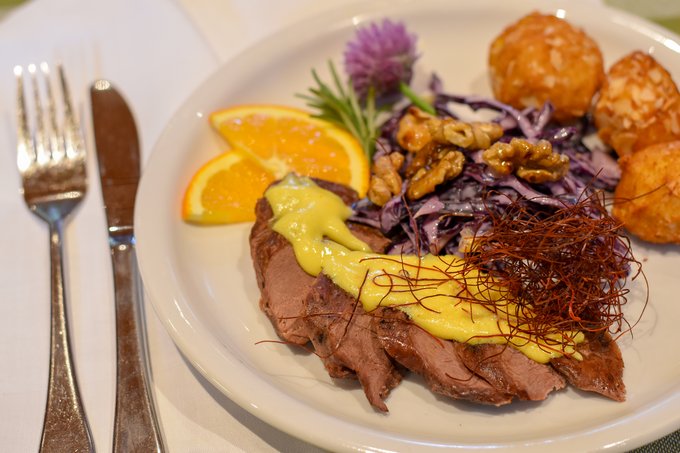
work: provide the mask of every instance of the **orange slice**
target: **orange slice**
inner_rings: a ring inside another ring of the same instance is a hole
[[[312,117],[309,113],[295,108],[272,105],[241,105],[217,111],[210,115],[210,124],[226,141],[232,149],[204,165],[190,181],[183,204],[182,215],[186,221],[204,224],[227,223],[254,220],[254,204],[270,183],[285,176],[289,172],[320,178],[347,185],[355,189],[363,197],[368,189],[369,166],[360,143],[348,132],[328,122]]]
[[[246,153],[238,149],[234,149],[226,152],[210,160],[197,171],[191,180],[186,190],[182,206],[182,218],[188,222],[202,224],[215,224],[234,223],[254,220],[254,207],[258,198],[262,195],[264,191],[275,179],[274,175]]]

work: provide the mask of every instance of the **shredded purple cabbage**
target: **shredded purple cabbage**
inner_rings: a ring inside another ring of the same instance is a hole
[[[429,86],[435,96],[433,104],[439,116],[459,117],[450,109],[451,104],[465,105],[473,110],[488,109],[496,113],[495,121],[503,127],[505,134],[500,140],[508,141],[515,137],[524,137],[530,140],[544,139],[550,141],[554,151],[568,156],[570,160],[570,172],[556,183],[531,184],[512,175],[499,178],[494,177],[481,160],[480,152],[466,152],[467,162],[461,175],[437,188],[433,194],[416,201],[405,200],[404,189],[381,208],[365,198],[354,205],[355,213],[351,220],[379,228],[393,243],[390,253],[410,253],[461,254],[461,245],[465,240],[490,228],[488,213],[492,210],[502,213],[511,202],[521,200],[533,211],[549,213],[561,208],[572,205],[595,190],[613,191],[620,177],[620,170],[614,158],[603,148],[590,148],[584,144],[584,139],[593,132],[592,122],[586,117],[579,123],[566,126],[552,121],[553,107],[548,103],[540,109],[517,110],[496,100],[477,96],[466,96],[444,93],[440,80],[434,75]],[[399,121],[407,110],[402,109],[395,112],[383,123],[375,157],[396,151],[404,153],[408,162],[409,156],[397,143],[396,136]]]

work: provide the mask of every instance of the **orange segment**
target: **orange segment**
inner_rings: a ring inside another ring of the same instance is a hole
[[[210,115],[210,124],[227,142],[232,149],[210,161],[198,170],[188,185],[182,205],[182,217],[189,222],[201,224],[219,224],[254,220],[254,206],[268,185],[293,171],[301,175],[316,177],[347,185],[355,189],[363,197],[368,189],[369,175],[369,166],[360,144],[350,133],[328,122],[311,117],[309,113],[294,108],[271,105],[243,105],[217,111]]]
[[[251,221],[255,219],[254,208],[257,200],[268,186],[275,180],[274,176],[257,161],[241,150],[235,149],[226,152],[209,161],[197,171],[190,182],[185,194],[182,206],[182,217],[188,222],[204,224],[218,224]]]
[[[210,115],[211,124],[232,148],[239,148],[260,159],[279,179],[292,170],[304,175],[317,177],[351,186],[358,192],[360,196],[364,196],[368,188],[369,172],[368,162],[358,141],[348,132],[328,122],[311,117],[309,113],[295,108],[272,105],[243,105],[217,111]]]

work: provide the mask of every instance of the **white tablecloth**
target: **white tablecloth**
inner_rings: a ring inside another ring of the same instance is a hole
[[[335,6],[344,0],[34,0],[11,12],[0,24],[0,287],[0,451],[29,452],[38,450],[45,404],[49,349],[49,271],[47,231],[45,225],[27,211],[19,192],[20,183],[15,164],[15,89],[13,65],[44,61],[65,64],[78,110],[83,121],[89,121],[87,86],[95,77],[109,78],[124,92],[137,117],[145,160],[166,122],[192,90],[223,62],[257,40],[293,22]],[[82,395],[98,451],[110,451],[114,408],[115,348],[112,277],[97,173],[93,157],[90,161],[91,186],[87,198],[67,228],[66,246],[71,328],[76,367]],[[275,451],[314,451],[318,450],[262,422],[239,407],[204,380],[179,353],[150,306],[146,307],[155,395],[169,451],[178,452]]]

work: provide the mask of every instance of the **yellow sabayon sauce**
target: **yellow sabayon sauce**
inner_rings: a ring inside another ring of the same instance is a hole
[[[581,358],[574,346],[585,340],[581,332],[557,332],[540,337],[524,332],[514,315],[517,307],[505,289],[477,271],[464,269],[462,259],[455,256],[382,255],[371,252],[370,247],[351,233],[345,223],[352,213],[351,209],[335,194],[318,186],[310,179],[290,174],[278,184],[269,188],[265,195],[273,210],[273,230],[283,235],[293,246],[297,261],[306,272],[315,276],[322,272],[347,293],[360,300],[365,310],[369,312],[380,306],[397,307],[409,316],[410,320],[436,337],[474,344],[485,343],[509,344],[537,362],[546,363],[551,359],[566,354]],[[528,316],[525,308],[522,316]]]

